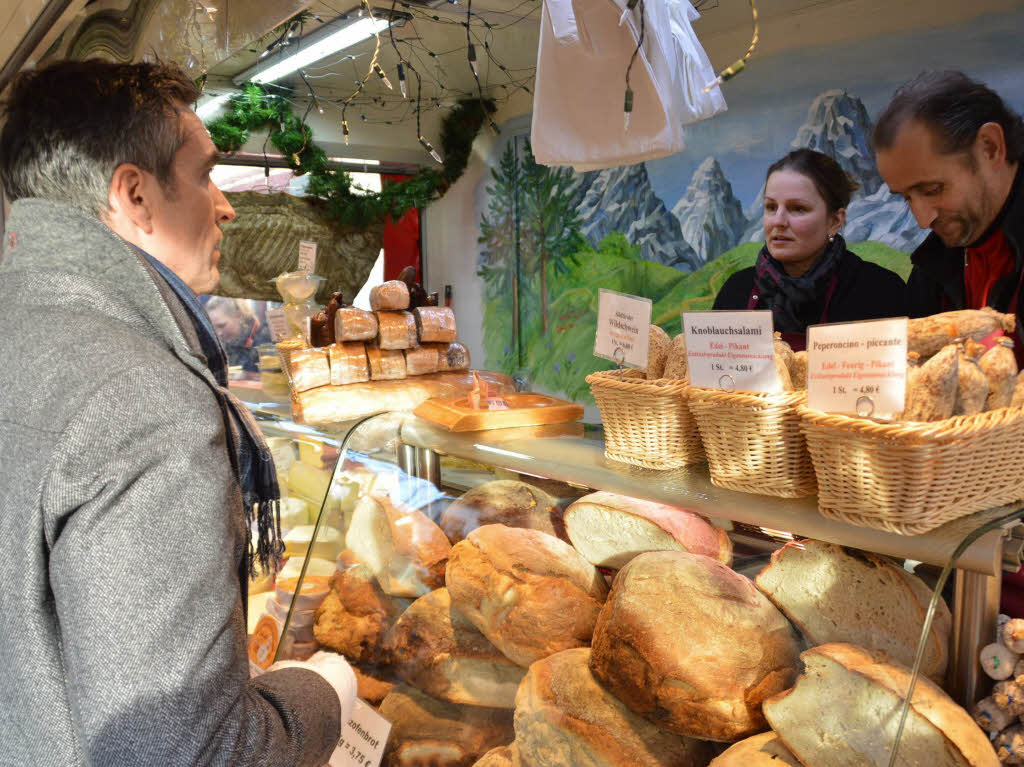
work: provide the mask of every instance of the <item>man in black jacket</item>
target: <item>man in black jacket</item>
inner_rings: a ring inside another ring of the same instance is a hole
[[[1024,357],[1021,278],[1024,273],[1024,179],[1020,162],[1024,149],[1024,123],[994,91],[958,72],[932,72],[923,74],[901,87],[879,118],[874,133],[878,168],[893,193],[904,196],[921,227],[933,230],[912,255],[913,268],[908,283],[909,313],[913,318],[950,310],[990,306],[1018,316],[1015,344],[1019,363]]]

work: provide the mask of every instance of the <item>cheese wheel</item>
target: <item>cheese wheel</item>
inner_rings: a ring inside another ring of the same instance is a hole
[[[285,607],[289,606],[294,598],[296,610],[315,610],[327,595],[330,590],[328,576],[306,576],[303,581],[301,589],[297,596],[295,592],[298,584],[298,578],[278,579],[275,592],[276,601]]]
[[[287,361],[290,384],[293,391],[300,392],[330,384],[330,370],[326,350],[317,348],[298,350],[291,352]]]
[[[364,345],[360,343],[337,343],[330,346],[328,350],[330,365],[330,385],[342,385],[363,382],[370,380],[367,358]]]
[[[401,350],[388,350],[375,347],[366,347],[367,355],[369,363],[371,380],[384,380],[403,379],[407,376],[405,358]]]
[[[456,341],[456,322],[453,310],[449,307],[429,306],[422,306],[413,310],[420,343],[432,342],[449,343]]]
[[[370,304],[372,311],[389,310],[403,310],[409,307],[410,296],[408,286],[400,280],[391,280],[372,288],[369,297]]]
[[[431,344],[438,352],[438,372],[444,372],[466,370],[470,368],[470,355],[468,349],[462,344],[457,342],[446,344]]]
[[[412,348],[418,345],[418,338],[414,316],[409,312],[389,312],[381,311],[376,313],[378,324],[378,345],[381,349],[390,350],[402,350]]]
[[[377,317],[371,312],[353,307],[342,307],[337,310],[334,320],[334,332],[336,342],[372,341],[376,338],[378,331]]]
[[[436,373],[438,371],[439,359],[437,348],[432,346],[420,346],[414,349],[404,351],[405,357],[407,375],[412,376]]]

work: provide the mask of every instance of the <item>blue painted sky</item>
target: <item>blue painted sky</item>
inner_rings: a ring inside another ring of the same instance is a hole
[[[898,85],[925,69],[959,69],[993,86],[1017,111],[1024,111],[1024,50],[1020,32],[1024,27],[1024,10],[982,16],[965,25],[921,30],[837,46],[803,48],[768,57],[755,57],[746,71],[724,86],[729,111],[719,116],[687,128],[688,149],[673,156],[647,163],[651,184],[670,210],[683,194],[694,171],[709,154],[717,157],[745,209],[759,193],[767,166],[788,151],[813,99],[824,90],[844,89],[862,100],[873,119],[887,102]]]

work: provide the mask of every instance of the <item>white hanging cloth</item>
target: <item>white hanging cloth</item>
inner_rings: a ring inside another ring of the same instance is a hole
[[[640,36],[640,7],[628,9],[626,0],[543,0],[531,136],[532,152],[539,163],[547,165],[572,165],[578,172],[627,165],[672,154],[685,148],[683,126],[726,110],[726,105],[718,85],[708,92],[703,89],[717,77],[691,25],[700,16],[688,0],[644,0],[644,41],[631,71],[630,86],[634,93],[632,116],[626,129],[623,107],[626,71]]]

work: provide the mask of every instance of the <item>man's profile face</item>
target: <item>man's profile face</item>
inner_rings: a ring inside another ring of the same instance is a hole
[[[219,281],[218,263],[220,256],[219,246],[222,236],[220,224],[235,219],[233,208],[211,179],[210,174],[220,155],[200,119],[190,109],[182,109],[179,116],[187,139],[174,157],[171,172],[172,186],[160,187],[155,197],[153,216],[153,236],[148,244],[151,254],[173,271],[197,294],[211,292]]]
[[[976,143],[965,152],[942,153],[931,128],[918,120],[911,119],[900,128],[891,146],[877,152],[877,164],[879,171],[893,193],[903,196],[907,200],[920,228],[933,230],[947,247],[964,247],[977,240],[994,220],[1004,202],[995,189],[988,165],[984,160]]]

